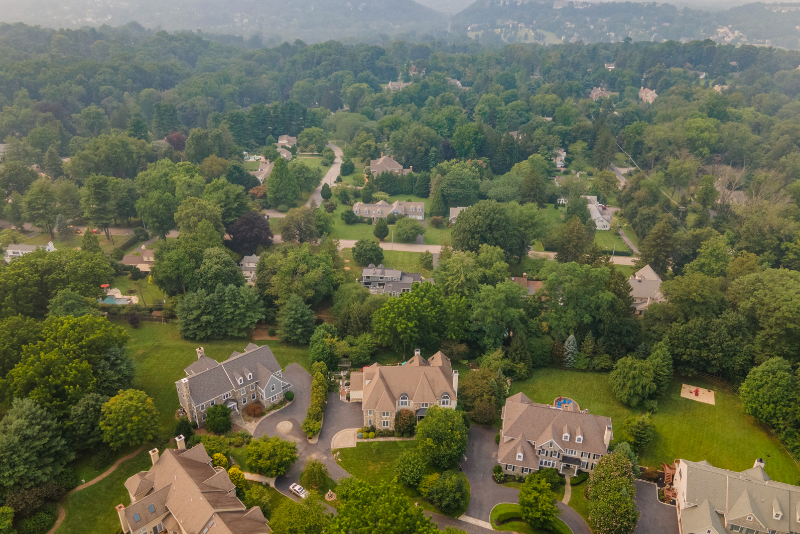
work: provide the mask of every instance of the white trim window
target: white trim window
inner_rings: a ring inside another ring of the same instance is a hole
[[[382,427],[385,428],[389,428],[390,424],[390,421],[388,420],[383,420],[382,423]]]
[[[381,417],[387,418],[391,416],[391,412],[387,411],[382,411],[381,413]]]
[[[441,398],[440,402],[441,406],[450,406],[450,398],[448,394],[444,393]]]
[[[245,395],[242,399],[242,405],[243,405],[247,404],[248,400],[246,396]]]
[[[275,390],[275,384],[272,384],[271,387],[271,392],[274,392]]]
[[[550,467],[555,467],[555,462],[553,461],[541,459],[540,460],[539,464],[540,468],[545,467],[545,468]]]
[[[206,409],[205,403],[201,403],[200,405],[200,409],[201,411],[205,411]]]
[[[583,441],[583,437],[579,435],[579,436],[576,437],[576,443],[581,444]]]
[[[523,454],[522,452],[518,452],[516,456],[516,460],[522,461],[523,459]]]
[[[429,403],[420,403],[420,407],[423,408],[427,408],[429,407]]]
[[[252,393],[251,396],[251,400],[255,400],[256,398],[256,393]]]
[[[577,451],[573,449],[566,449],[565,452],[565,454],[572,456],[576,456],[577,455]]]
[[[570,438],[570,435],[568,434],[563,434],[562,439],[563,441],[568,442],[569,442]]]
[[[243,384],[243,378],[239,377],[241,378],[238,378],[238,384],[241,385]]]
[[[408,406],[408,397],[406,394],[402,394],[399,401],[399,406],[404,406],[402,407]]]
[[[248,380],[252,380],[252,373],[248,373],[247,378]]]
[[[256,386],[254,385],[256,384],[251,384],[250,387],[250,391],[254,391]]]
[[[373,415],[373,410],[369,409],[371,410],[368,410],[368,415],[371,416]]]
[[[241,388],[240,393],[242,396],[246,396],[246,388]]]
[[[215,400],[213,399],[209,402],[209,406],[214,406],[215,404]]]

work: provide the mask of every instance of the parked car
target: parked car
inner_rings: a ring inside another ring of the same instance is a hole
[[[290,491],[296,495],[302,498],[307,498],[308,496],[308,492],[301,486],[298,484],[294,483],[290,485]]]

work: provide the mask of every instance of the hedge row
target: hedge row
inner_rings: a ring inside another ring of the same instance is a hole
[[[321,430],[323,416],[327,394],[328,386],[327,380],[321,372],[315,372],[311,388],[311,400],[306,417],[301,426],[301,428],[309,439],[316,436]]]
[[[502,512],[498,513],[495,518],[495,522],[498,526],[510,521],[517,520],[522,521],[521,512],[518,508],[515,510],[509,510]]]

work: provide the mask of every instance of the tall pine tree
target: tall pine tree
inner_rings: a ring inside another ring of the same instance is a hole
[[[578,343],[573,333],[567,339],[564,345],[564,365],[569,368],[574,367],[578,357]]]
[[[55,180],[63,175],[63,163],[55,146],[56,145],[51,145],[46,152],[44,159],[44,169],[46,174]]]

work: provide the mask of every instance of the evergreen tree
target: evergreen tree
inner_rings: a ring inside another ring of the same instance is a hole
[[[584,338],[583,342],[581,344],[581,352],[589,359],[593,358],[597,350],[596,343],[595,339],[591,331]]]
[[[294,203],[300,196],[300,188],[286,161],[282,158],[278,158],[275,162],[273,170],[269,177],[267,189],[267,198],[271,207],[276,208],[281,205],[288,206]]]
[[[136,113],[128,121],[126,133],[131,137],[149,142],[150,140],[149,130],[146,117],[140,113]]]
[[[81,250],[85,252],[98,253],[102,253],[97,236],[94,232],[87,230],[84,234],[82,239]]]
[[[567,367],[574,367],[578,357],[578,344],[574,334],[570,334],[566,341],[564,345],[565,352],[564,361],[564,365]]]
[[[433,195],[430,206],[430,217],[437,216],[445,217],[446,215],[445,211],[446,209],[444,198],[441,191],[441,187],[437,187],[437,188]]]
[[[328,183],[324,183],[321,189],[321,196],[323,200],[328,201],[332,196],[332,192],[330,187]]]
[[[351,158],[347,156],[344,156],[340,169],[341,175],[346,176],[352,175],[355,169],[355,166]]]
[[[362,190],[362,201],[366,204],[371,204],[373,200],[373,195],[375,191],[375,187],[372,179],[367,181]]]
[[[607,169],[612,162],[617,151],[616,141],[608,126],[603,123],[599,128],[593,154],[595,165],[602,170]]]
[[[64,241],[70,244],[72,239],[73,233],[69,228],[67,224],[66,218],[62,215],[58,214],[56,218],[56,230],[59,240]]]
[[[588,238],[585,227],[581,221],[577,216],[573,216],[568,221],[561,231],[556,258],[560,263],[568,263],[572,262],[583,263],[587,249],[591,242]]]
[[[279,333],[282,341],[297,344],[307,344],[314,331],[315,316],[313,311],[307,306],[301,297],[296,294],[291,294],[288,298],[286,302],[281,308],[278,314]]]
[[[51,145],[46,152],[44,160],[44,169],[46,174],[55,180],[63,175],[63,163],[55,146],[56,145]]]
[[[429,169],[433,169],[438,165],[439,161],[438,153],[437,148],[433,147],[430,149],[429,156]]]
[[[381,240],[385,239],[389,235],[389,231],[388,226],[385,219],[381,218],[376,222],[375,227],[373,233],[375,237]]]
[[[637,269],[641,268],[649,264],[657,274],[664,278],[668,270],[673,249],[673,229],[667,217],[665,215],[652,229],[640,243],[640,259],[637,265]]]

